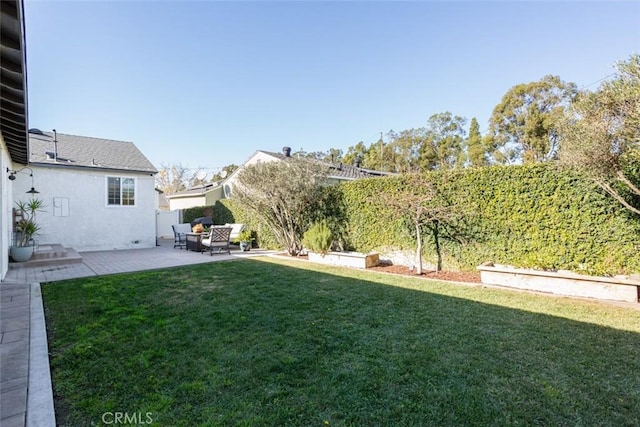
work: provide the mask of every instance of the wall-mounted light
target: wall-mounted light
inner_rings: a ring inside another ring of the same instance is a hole
[[[9,175],[8,179],[12,181],[14,181],[16,178],[17,173],[21,172],[27,169],[29,170],[32,183],[31,189],[25,193],[30,194],[38,194],[39,192],[35,190],[34,186],[33,173],[32,169],[28,167],[25,167],[18,170],[12,170],[7,167],[6,172],[10,174]]]

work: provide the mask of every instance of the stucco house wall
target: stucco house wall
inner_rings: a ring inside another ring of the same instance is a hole
[[[154,247],[155,243],[156,192],[152,175],[127,172],[73,169],[66,167],[45,167],[32,164],[34,186],[39,193],[34,196],[44,201],[44,211],[37,214],[37,222],[42,228],[36,239],[39,245],[55,243],[81,251],[90,251]],[[107,204],[107,177],[135,178],[135,206],[111,206]],[[19,173],[14,182],[16,200],[27,200],[31,195],[24,193],[31,188],[31,179],[28,173]]]
[[[276,161],[280,160],[277,156],[272,153],[267,152],[258,150],[243,164],[237,169],[224,181],[223,186],[223,193],[224,197],[228,198],[232,196],[233,190],[233,186],[235,185],[238,176],[244,167],[259,163],[263,163]]]
[[[4,139],[0,133],[0,170],[2,173],[0,179],[0,271],[0,278],[4,278],[8,270],[8,265],[9,247],[11,242],[12,224],[13,190],[13,186],[8,179],[7,168],[14,169]]]
[[[197,195],[199,196],[179,197],[170,197],[169,200],[170,206],[170,210],[179,210],[197,206],[204,206],[206,203],[206,199],[204,195]]]
[[[183,192],[174,194],[167,197],[169,201],[170,210],[178,210],[196,207],[212,205],[218,200],[224,198],[223,188],[219,185],[215,185],[208,184],[206,188],[198,188],[187,190]]]
[[[25,165],[28,161],[28,123],[25,34],[24,15],[24,5],[22,0],[3,0],[0,6],[2,17],[0,21],[0,66],[2,78],[2,90],[0,94],[0,98],[2,105],[0,109],[0,263],[0,279],[4,279],[8,269],[8,255],[12,232],[13,184],[8,178],[7,169],[15,170],[20,165]]]
[[[205,194],[205,205],[207,206],[215,204],[215,202],[224,198],[223,190],[222,186],[217,186]]]

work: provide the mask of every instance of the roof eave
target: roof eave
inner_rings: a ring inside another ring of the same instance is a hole
[[[168,198],[180,198],[197,197],[201,197],[205,196],[213,191],[221,188],[222,186],[219,185],[206,190],[206,191],[198,193],[176,193],[169,195],[165,196]]]
[[[334,179],[344,181],[352,181],[360,178],[352,177],[348,177],[340,175],[328,175],[329,180],[330,179]]]
[[[104,172],[119,172],[128,173],[149,174],[154,175],[159,172],[156,170],[142,170],[136,169],[114,168],[104,167],[98,166],[82,165],[66,163],[40,162],[30,162],[29,164],[33,166],[60,168],[65,168],[87,170],[92,170]]]
[[[22,0],[4,0],[0,3],[1,25],[0,50],[0,72],[1,76],[0,95],[1,102],[0,107],[0,131],[13,162],[26,165],[28,161],[28,123],[26,53],[24,14],[24,6]]]

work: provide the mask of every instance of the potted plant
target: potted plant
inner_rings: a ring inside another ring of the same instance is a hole
[[[252,238],[252,233],[249,229],[245,229],[239,234],[238,238],[240,246],[241,251],[248,251],[251,249],[253,237]]]
[[[40,231],[40,227],[36,221],[36,212],[41,211],[44,204],[41,199],[33,198],[27,202],[21,201],[16,202],[17,207],[16,210],[20,212],[20,219],[15,223],[14,238],[14,245],[10,247],[10,255],[14,262],[21,262],[29,260],[33,254],[34,246],[33,237]]]

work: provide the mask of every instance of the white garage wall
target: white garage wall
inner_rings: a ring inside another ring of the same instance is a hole
[[[0,170],[3,174],[0,178],[0,279],[4,278],[8,270],[8,265],[9,247],[11,243],[12,219],[12,209],[13,205],[12,196],[13,192],[11,183],[8,179],[6,168],[13,169],[9,154],[1,134],[0,135]]]
[[[39,245],[57,243],[80,251],[87,251],[154,247],[156,243],[156,192],[154,186],[154,177],[150,174],[140,174],[125,172],[110,172],[59,167],[44,167],[31,165],[33,172],[33,184],[39,193],[35,196],[44,201],[46,211],[37,213],[37,221],[42,229],[37,239]],[[107,206],[107,176],[135,178],[135,206]],[[14,184],[14,199],[27,200],[31,196],[25,193],[31,186],[31,179],[27,170],[18,174]]]
[[[156,215],[157,219],[157,229],[156,234],[158,238],[173,238],[174,236],[172,225],[180,223],[179,217],[180,215],[180,211],[162,211],[158,210]]]

